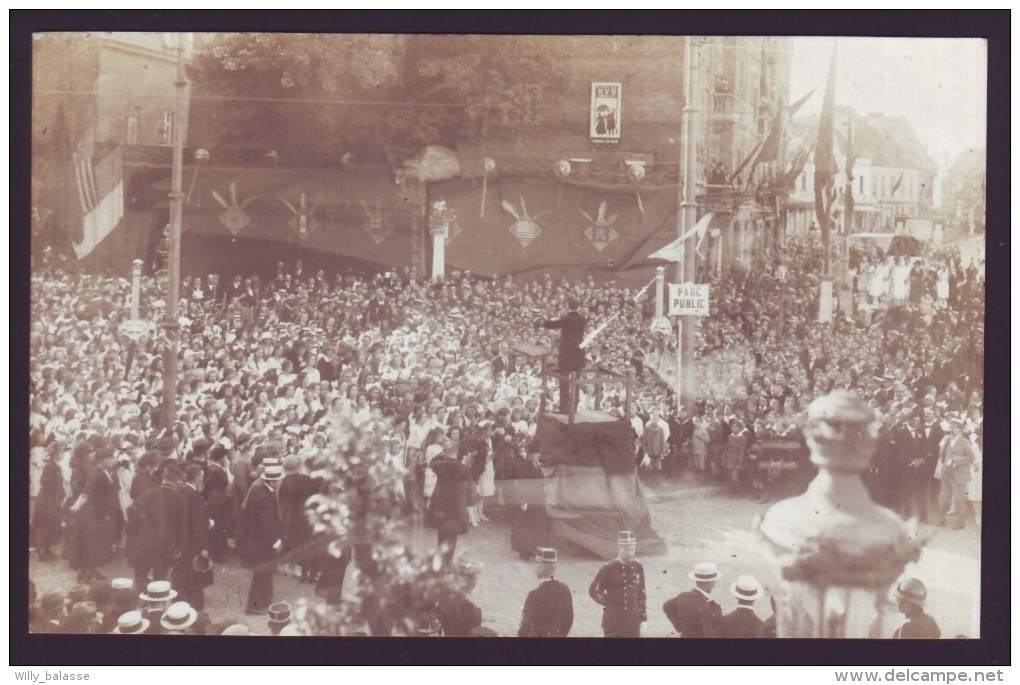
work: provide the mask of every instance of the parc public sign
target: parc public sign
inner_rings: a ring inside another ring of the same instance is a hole
[[[668,312],[670,316],[709,316],[709,284],[701,284],[685,283],[683,284],[669,284],[669,307]]]

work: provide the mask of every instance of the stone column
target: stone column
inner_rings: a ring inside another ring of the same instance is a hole
[[[911,527],[890,510],[873,503],[859,476],[869,463],[878,436],[874,413],[863,400],[846,391],[837,391],[814,401],[809,407],[805,435],[819,473],[803,495],[782,501],[769,508],[757,530],[777,577],[777,633],[779,637],[811,638],[890,638],[898,619],[890,598],[892,585],[903,572],[907,563],[918,560],[921,545]]]
[[[131,319],[135,320],[139,318],[140,306],[139,308],[140,298],[140,279],[143,262],[140,258],[133,261],[132,275],[131,298]]]
[[[430,221],[430,230],[432,238],[432,281],[435,282],[445,278],[445,245],[449,230],[449,223],[445,221]]]

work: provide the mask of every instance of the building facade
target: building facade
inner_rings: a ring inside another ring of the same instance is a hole
[[[294,157],[278,142],[272,150],[261,139],[225,148],[215,133],[217,109],[246,107],[245,102],[220,102],[197,81],[188,89],[192,121],[182,121],[186,135],[182,267],[185,273],[207,273],[210,268],[274,270],[276,258],[303,257],[307,263],[344,259],[385,268],[411,268],[426,276],[435,250],[429,220],[441,219],[443,265],[486,276],[554,274],[638,283],[655,270],[647,256],[679,235],[684,167],[692,171],[699,216],[714,213],[713,231],[698,240],[699,268],[719,270],[735,256],[750,258],[757,243],[776,223],[777,207],[747,191],[751,176],[730,180],[729,175],[763,140],[787,98],[790,51],[787,39],[722,37],[536,36],[525,39],[554,47],[566,78],[542,106],[542,124],[524,136],[506,136],[498,117],[481,138],[444,140],[400,155],[363,153],[331,163]],[[50,167],[77,167],[85,147],[97,158],[116,150],[116,170],[123,185],[123,215],[115,225],[119,240],[97,242],[87,257],[97,266],[126,267],[135,256],[149,261],[167,222],[178,42],[167,44],[159,34],[73,34],[37,43],[36,100],[43,106],[33,124],[37,149],[64,160]],[[67,119],[65,145],[52,144],[46,139],[60,109]],[[405,37],[394,36],[392,50],[406,70],[414,68]],[[719,207],[712,173],[725,169],[728,200]],[[597,84],[617,88],[615,106],[595,98]],[[759,179],[777,171],[784,160],[776,158],[756,166]],[[88,214],[107,216],[86,203],[72,224]],[[39,205],[46,203],[45,183],[40,183]]]

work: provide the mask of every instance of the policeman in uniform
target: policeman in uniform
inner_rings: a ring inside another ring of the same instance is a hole
[[[921,581],[915,578],[906,578],[898,584],[896,593],[898,602],[898,610],[906,616],[907,620],[893,634],[893,639],[937,639],[941,637],[941,632],[935,620],[923,611],[926,598],[926,587]]]
[[[694,570],[687,575],[695,582],[695,589],[687,592],[681,593],[666,602],[663,606],[663,611],[682,638],[703,638],[719,636],[719,627],[722,616],[721,607],[710,596],[720,576],[716,564],[703,562],[695,565]]]
[[[528,594],[517,637],[566,637],[571,629],[573,621],[572,594],[566,584],[554,578],[558,552],[554,548],[538,547],[536,556],[537,566],[537,575],[541,582],[539,586]]]
[[[602,567],[589,587],[589,594],[598,603],[604,607],[602,625],[605,637],[640,637],[641,623],[647,621],[645,579],[643,567],[635,558],[637,540],[634,531],[620,531],[618,535],[619,553],[617,558]]]

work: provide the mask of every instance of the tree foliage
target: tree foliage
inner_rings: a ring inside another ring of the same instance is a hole
[[[526,36],[426,36],[307,34],[218,34],[208,38],[192,66],[196,111],[204,112],[207,143],[246,147],[255,143],[277,149],[283,157],[292,155],[327,164],[348,152],[379,159],[392,156],[390,150],[412,151],[428,144],[452,146],[489,137],[518,138],[542,123],[564,75],[554,41]]]
[[[358,574],[353,601],[334,606],[323,602],[315,605],[299,604],[296,614],[297,625],[310,635],[346,635],[364,633],[376,636],[411,636],[434,622],[435,607],[466,589],[469,579],[463,570],[444,565],[439,551],[417,556],[408,543],[407,521],[400,516],[400,493],[404,471],[387,456],[387,444],[392,435],[386,423],[356,417],[348,412],[336,411],[332,417],[332,430],[327,446],[307,459],[313,476],[321,478],[326,485],[323,493],[310,499],[307,512],[317,540],[327,543],[327,553],[337,559],[346,545],[371,544],[371,559]]]

